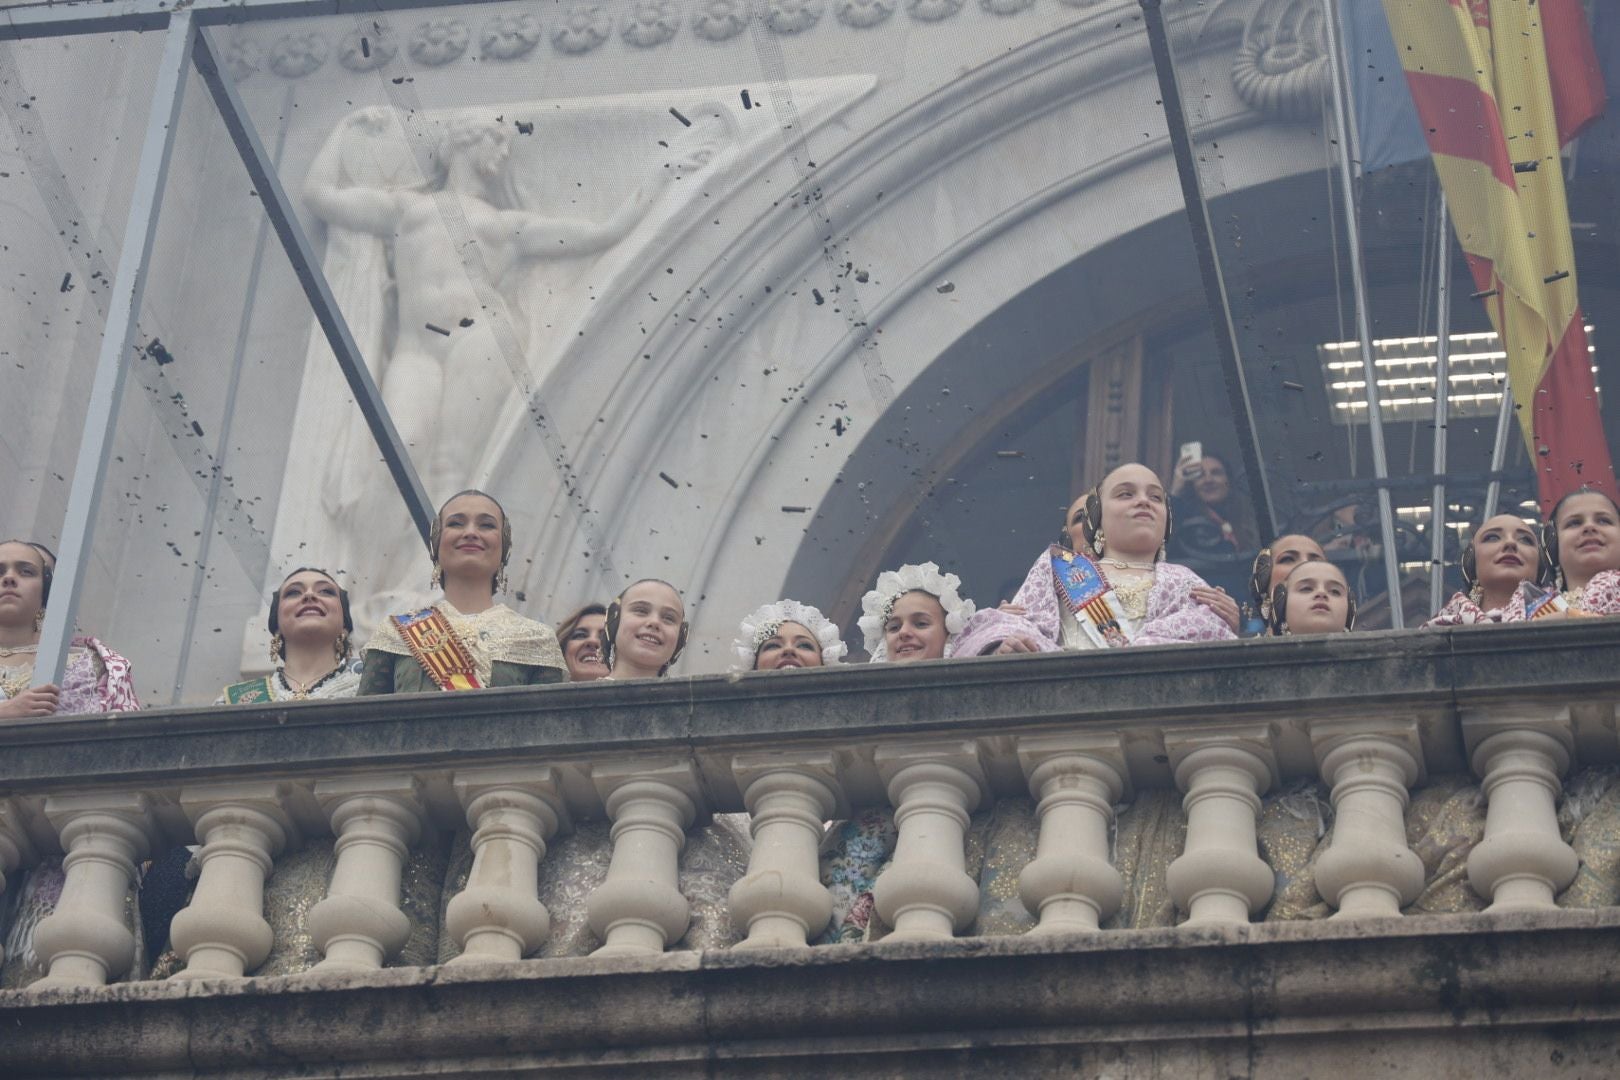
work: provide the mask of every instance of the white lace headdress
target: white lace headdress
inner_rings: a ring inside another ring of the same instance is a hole
[[[863,614],[857,623],[864,634],[865,647],[873,662],[887,661],[884,627],[897,600],[908,592],[921,591],[937,597],[946,614],[945,623],[947,634],[946,656],[950,655],[950,644],[976,610],[973,602],[960,596],[961,579],[953,573],[941,573],[935,562],[907,564],[894,571],[887,571],[879,575],[874,589],[866,593],[862,599]]]
[[[762,606],[743,619],[733,646],[734,655],[733,670],[744,671],[753,670],[759,650],[786,622],[794,622],[806,627],[818,641],[824,666],[840,663],[847,650],[837,627],[815,607],[788,598],[780,601]]]

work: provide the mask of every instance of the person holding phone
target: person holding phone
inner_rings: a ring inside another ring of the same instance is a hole
[[[1249,525],[1247,511],[1233,489],[1230,470],[1222,455],[1204,450],[1202,442],[1183,443],[1171,480],[1170,493],[1177,520],[1177,528],[1170,554],[1174,557],[1208,558],[1233,555],[1255,549],[1257,542]]]

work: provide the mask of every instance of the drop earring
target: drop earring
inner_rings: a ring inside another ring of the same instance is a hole
[[[36,634],[40,632],[42,628],[45,612],[42,607],[35,615],[33,619],[33,629]]]
[[[270,640],[269,653],[272,668],[278,667],[284,658],[284,638],[277,632]]]
[[[346,630],[337,637],[334,647],[337,660],[340,664],[349,658],[350,652],[350,638]]]
[[[1103,531],[1100,528],[1095,534],[1092,547],[1099,557],[1104,555],[1106,551],[1106,539]]]
[[[505,593],[508,588],[508,579],[504,565],[496,577],[494,589],[495,593]]]
[[[430,588],[435,589],[441,588],[442,584],[442,568],[435,562],[430,577]]]

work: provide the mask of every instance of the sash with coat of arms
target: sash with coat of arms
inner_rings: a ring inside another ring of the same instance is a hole
[[[441,690],[461,690],[481,688],[471,653],[457,635],[444,613],[432,606],[415,612],[391,616],[411,655]]]
[[[1088,556],[1054,544],[1048,549],[1056,592],[1093,645],[1106,648],[1128,645],[1130,637],[1138,628],[1125,612],[1115,593],[1095,563]]]

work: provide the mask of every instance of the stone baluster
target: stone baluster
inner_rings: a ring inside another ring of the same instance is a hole
[[[1473,770],[1480,777],[1487,800],[1486,836],[1469,855],[1467,865],[1470,883],[1477,893],[1491,900],[1490,910],[1556,907],[1554,897],[1572,882],[1578,870],[1578,857],[1561,836],[1556,817],[1556,803],[1561,791],[1561,779],[1571,763],[1573,733],[1569,708],[1519,703],[1462,710],[1462,730]]]
[[[678,887],[678,859],[685,840],[685,830],[692,824],[702,802],[696,771],[689,761],[664,761],[603,766],[592,769],[592,779],[613,823],[611,831],[613,850],[606,878],[587,900],[588,925],[604,944],[594,953],[601,956],[657,954],[687,933],[690,906]]]
[[[136,940],[125,919],[125,896],[135,878],[137,864],[159,843],[159,834],[148,796],[136,793],[108,794],[47,798],[43,812],[58,834],[66,854],[63,863],[65,878],[55,910],[35,928],[34,949],[48,970],[34,987],[99,987],[127,972],[134,961]]]
[[[259,781],[201,785],[183,789],[179,799],[201,845],[198,855],[201,872],[190,903],[172,920],[169,939],[186,964],[172,979],[241,977],[264,962],[273,944],[273,932],[263,915],[264,885],[278,853],[302,839],[286,808],[291,787],[283,782]]]
[[[971,741],[880,747],[873,758],[894,805],[898,839],[891,864],[879,877],[873,890],[877,912],[894,930],[889,940],[933,940],[949,938],[969,926],[978,911],[978,884],[965,872],[964,840],[970,813],[977,808],[988,788],[977,745]]]
[[[1118,734],[1023,737],[1017,741],[1017,755],[1032,794],[1038,801],[1039,830],[1036,855],[1019,875],[1019,892],[1025,907],[1040,920],[1030,932],[1039,934],[1093,931],[1119,908],[1123,894],[1123,878],[1109,860],[1109,831],[1116,805],[1130,788],[1122,740]]]
[[[32,865],[38,861],[38,853],[26,826],[23,808],[17,800],[9,798],[0,798],[0,897],[4,896],[10,876],[20,869]],[[0,964],[5,960],[4,949],[0,947]]]
[[[410,849],[421,836],[424,815],[420,783],[410,775],[317,781],[313,793],[328,817],[335,837],[336,862],[327,895],[309,911],[307,927],[324,958],[315,966],[317,970],[374,970],[399,952],[410,934],[410,922],[399,907],[403,867]]]
[[[1277,769],[1268,725],[1257,724],[1166,731],[1164,739],[1178,785],[1185,793],[1183,805],[1188,818],[1185,851],[1168,867],[1167,886],[1177,905],[1188,914],[1187,925],[1244,923],[1269,900],[1274,887],[1274,873],[1259,856],[1256,825],[1261,803],[1259,796],[1276,782]]]
[[[841,793],[834,755],[830,752],[805,752],[793,754],[752,753],[735,756],[731,765],[751,817],[752,846],[747,874],[731,888],[729,903],[734,924],[745,937],[737,948],[802,947],[826,928],[832,914],[832,897],[819,880],[819,845],[826,821],[832,814],[848,812]]]
[[[1409,800],[1409,790],[1423,775],[1423,756],[1415,719],[1408,717],[1369,719],[1337,719],[1311,723],[1309,730],[1321,777],[1330,784],[1335,824],[1330,845],[1317,861],[1315,878],[1319,894],[1338,909],[1336,917],[1392,917],[1417,898],[1425,881],[1422,861],[1407,846],[1404,813]]]
[[[571,828],[557,772],[549,766],[535,767],[495,767],[459,771],[452,782],[471,827],[474,858],[467,885],[447,906],[445,928],[462,945],[463,951],[452,963],[462,964],[515,961],[541,947],[550,932],[550,916],[538,897],[538,868],[551,838],[561,828]]]

